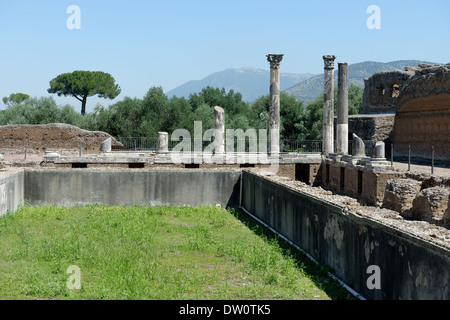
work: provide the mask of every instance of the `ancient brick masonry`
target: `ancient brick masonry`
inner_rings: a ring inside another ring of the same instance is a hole
[[[363,97],[363,114],[378,113],[395,113],[397,106],[400,91],[408,81],[414,74],[408,66],[408,71],[396,70],[378,72],[372,75],[371,77],[364,79],[365,87]]]
[[[0,136],[2,143],[1,147],[4,153],[23,151],[26,141],[28,141],[28,152],[34,152],[43,153],[47,150],[59,151],[62,150],[73,150],[78,151],[81,141],[82,145],[82,152],[96,154],[100,151],[100,144],[110,137],[112,145],[118,147],[122,146],[112,136],[107,133],[98,131],[88,131],[68,124],[54,123],[53,124],[37,125],[12,125],[0,126]]]
[[[413,155],[430,159],[433,145],[436,159],[450,160],[450,64],[442,65],[422,65],[415,68],[415,74],[407,82],[401,91],[398,100],[394,129],[394,140],[395,154],[407,156],[408,152],[408,146],[411,146],[411,151]]]

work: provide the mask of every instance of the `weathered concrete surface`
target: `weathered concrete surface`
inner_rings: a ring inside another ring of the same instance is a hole
[[[272,227],[309,253],[320,262],[333,268],[337,276],[365,297],[369,299],[441,299],[446,300],[450,299],[450,251],[402,231],[384,225],[365,217],[360,216],[350,211],[344,211],[341,207],[310,195],[294,190],[275,182],[249,172],[243,172],[242,204],[244,208]],[[367,281],[371,273],[367,272],[369,266],[379,266],[381,274],[381,289],[371,289],[367,288]]]
[[[80,169],[62,170],[58,169],[50,170],[31,169],[25,171],[25,199],[32,205],[37,205],[45,203],[67,206],[73,206],[97,203],[112,205],[184,205],[217,204],[224,206],[237,206],[239,199],[239,184],[240,170],[188,170],[184,169],[176,170],[112,170]]]
[[[7,172],[0,172],[0,216],[1,216],[7,213],[16,211],[18,207],[24,203],[24,169],[17,169]]]

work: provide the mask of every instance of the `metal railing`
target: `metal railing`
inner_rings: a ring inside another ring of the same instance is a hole
[[[121,146],[114,146],[111,148],[115,151],[154,151],[158,150],[158,138],[154,137],[117,137],[116,140],[121,143]],[[288,139],[280,139],[280,152],[286,152],[309,153],[320,153],[322,150],[322,140],[310,140]],[[242,139],[234,139],[233,151],[244,150],[247,152],[252,151],[257,145],[257,151],[267,151],[269,146],[269,141],[266,139],[252,139],[246,138],[245,141]],[[190,138],[190,151],[202,151],[213,143],[213,141],[205,141],[201,139]],[[189,141],[179,140],[181,141],[173,141],[169,138],[169,150],[171,150],[180,143],[186,143],[186,148],[189,148]],[[363,140],[366,148],[366,155],[369,156],[372,154],[373,144],[371,140]],[[350,155],[352,151],[352,142],[351,139],[348,143]],[[229,147],[225,141],[225,148],[229,148]],[[253,149],[249,147],[253,145]]]
[[[146,137],[116,137],[116,139],[122,146],[113,145],[112,148],[113,151],[150,151],[158,149],[158,139],[153,137],[150,138]]]
[[[281,140],[280,141],[280,150],[283,152],[311,153],[320,152],[322,151],[322,141],[320,140],[309,140],[287,139],[283,139]]]

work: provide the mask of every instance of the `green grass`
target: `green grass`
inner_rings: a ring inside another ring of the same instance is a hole
[[[70,208],[44,206],[40,207],[21,207],[16,213],[0,217],[0,299],[228,299],[349,299],[347,292],[334,281],[328,278],[324,269],[313,264],[302,254],[297,251],[240,212],[228,211],[215,207],[147,207],[93,206]],[[81,273],[81,290],[67,289],[67,282],[71,274],[65,273],[70,265],[79,266]]]

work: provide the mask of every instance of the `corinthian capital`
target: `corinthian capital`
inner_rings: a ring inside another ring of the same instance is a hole
[[[270,68],[274,68],[278,69],[282,60],[283,56],[283,54],[270,54],[266,55],[267,59],[270,64]]]
[[[325,55],[323,56],[324,64],[324,68],[327,69],[334,69],[334,61],[336,57],[335,55]]]

